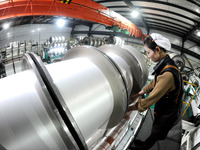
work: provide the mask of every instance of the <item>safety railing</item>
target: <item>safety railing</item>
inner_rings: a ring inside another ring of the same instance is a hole
[[[194,93],[189,102],[190,103],[188,103],[184,101],[182,102],[187,105],[187,106],[182,115],[182,117],[183,117],[190,106],[192,101],[194,98],[196,94],[197,90],[198,89],[196,85],[187,81],[184,80],[184,82],[193,86],[196,87]]]

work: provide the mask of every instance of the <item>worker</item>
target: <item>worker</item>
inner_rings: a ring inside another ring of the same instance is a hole
[[[183,93],[183,81],[181,75],[174,62],[165,52],[171,49],[171,44],[169,40],[161,35],[156,33],[152,33],[151,35],[147,37],[144,41],[144,47],[148,57],[154,62],[158,62],[157,63],[154,68],[152,75],[155,75],[153,80],[145,87],[141,91],[131,97],[135,100],[137,98],[137,102],[130,106],[128,110],[130,111],[134,110],[138,110],[140,112],[144,111],[151,107],[155,102],[154,113],[154,119],[150,136],[144,141],[136,140],[134,142],[136,146],[130,149],[137,150],[147,150],[153,146],[158,140],[164,140],[170,130],[177,122],[181,120],[181,108]],[[146,92],[149,96],[145,98],[138,98],[138,97],[144,95]]]

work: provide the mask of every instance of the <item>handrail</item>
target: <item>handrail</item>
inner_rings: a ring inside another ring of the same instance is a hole
[[[182,103],[187,104],[187,106],[185,110],[182,115],[182,118],[184,116],[187,110],[191,104],[192,101],[196,93],[198,88],[197,87],[196,85],[187,81],[183,80],[184,82],[192,85],[196,87],[195,91],[189,103],[184,102]]]

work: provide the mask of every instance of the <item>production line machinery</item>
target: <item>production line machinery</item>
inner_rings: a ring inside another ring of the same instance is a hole
[[[148,75],[148,67],[142,54],[134,48],[130,46],[123,46],[105,45],[98,48],[99,49],[89,46],[81,46],[70,49],[63,58],[63,61],[44,66],[43,62],[33,53],[26,53],[23,59],[23,69],[24,71],[0,80],[0,89],[1,93],[0,100],[0,148],[4,148],[10,150],[33,150],[37,149],[44,150],[48,149],[55,150],[79,150],[95,149],[94,145],[102,143],[105,133],[108,129],[115,130],[117,133],[119,129],[115,129],[123,122],[129,103],[129,99],[130,95],[138,92],[145,85]],[[130,115],[125,119],[130,120]]]

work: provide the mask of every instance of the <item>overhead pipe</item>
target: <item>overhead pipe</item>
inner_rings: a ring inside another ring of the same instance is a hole
[[[126,112],[130,95],[143,86],[147,79],[148,71],[143,69],[147,67],[143,59],[136,58],[139,54],[136,49],[133,49],[108,45],[99,49],[87,46],[80,46],[68,50],[62,61],[44,66],[41,60],[34,53],[29,53],[24,56],[23,63],[23,67],[24,71],[14,75],[4,78],[0,80],[0,89],[1,93],[0,104],[0,143],[2,147],[9,150],[42,149],[52,149],[61,150],[65,149],[74,150],[72,149],[80,150],[87,149],[95,142],[101,139],[106,130],[115,126],[122,120]],[[96,137],[93,136],[100,131],[102,132]],[[136,79],[143,82],[135,83]],[[92,137],[93,142],[90,141]]]

